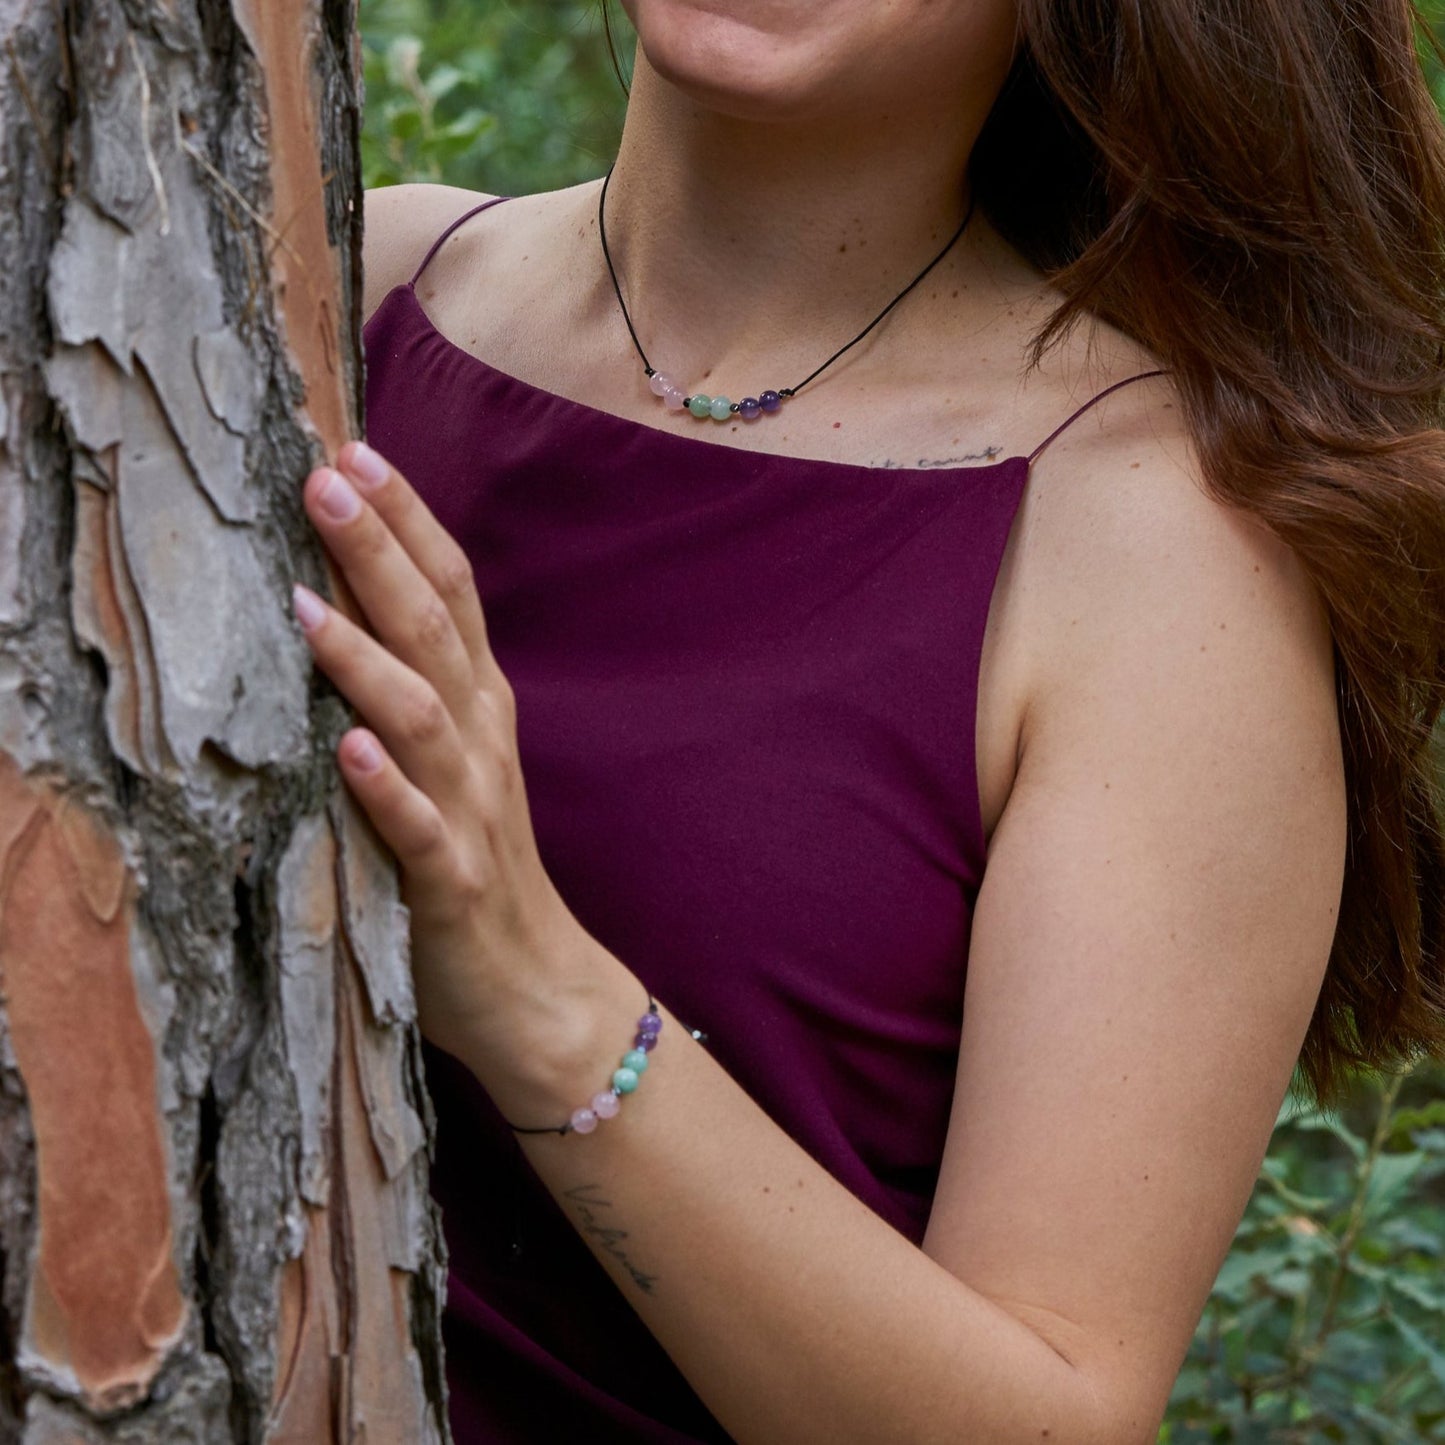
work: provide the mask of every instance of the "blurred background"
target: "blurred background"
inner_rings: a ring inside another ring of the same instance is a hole
[[[1342,1108],[1327,1116],[1287,1101],[1254,1194],[1175,1388],[1160,1445],[1236,1442],[1294,1445],[1445,1442],[1445,1068],[1431,1064],[1399,1077],[1361,1079]],[[493,194],[519,194],[562,187],[602,175],[616,150],[625,100],[594,0],[360,0],[367,100],[362,162],[367,186],[435,180]],[[1445,38],[1445,0],[1421,5],[1421,59],[1438,103],[1445,107],[1445,73],[1425,41],[1426,30]],[[631,40],[617,6],[616,48],[625,75]]]
[[[368,186],[415,180],[438,180],[493,194],[525,193],[556,188],[600,176],[612,157],[620,131],[625,95],[610,58],[600,19],[600,0],[360,0],[367,94],[364,172]],[[1445,38],[1445,0],[1426,0],[1417,7],[1424,27]],[[1445,74],[1422,43],[1421,52],[1438,102],[1445,106]],[[625,75],[632,40],[619,4],[612,4]]]
[[[611,161],[620,133],[625,97],[602,30],[600,0],[360,0],[367,103],[362,165],[367,186],[417,180],[441,181],[494,194],[522,194],[562,187],[600,176]],[[629,58],[632,38],[619,5],[613,4],[619,57]]]

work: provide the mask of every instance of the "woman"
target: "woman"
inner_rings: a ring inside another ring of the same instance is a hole
[[[450,187],[402,186],[367,198],[370,438],[307,480],[306,504],[377,634],[298,594],[317,660],[366,720],[340,743],[345,778],[401,860],[439,1130],[435,1176],[452,1255],[446,1334],[457,1441],[1149,1441],[1250,1191],[1296,1061],[1326,1100],[1346,1069],[1445,1048],[1440,824],[1423,749],[1445,688],[1445,457],[1439,438],[1445,154],[1398,0],[1193,5],[1184,1],[630,0],[640,44],[624,137],[609,185],[485,204]]]

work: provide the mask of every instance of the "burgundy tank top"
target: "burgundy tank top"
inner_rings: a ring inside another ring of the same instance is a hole
[[[486,202],[443,231],[412,280],[389,291],[364,329],[368,437],[406,476],[472,559],[494,653],[516,691],[520,756],[542,861],[577,918],[680,1018],[709,1035],[706,1046],[772,1119],[858,1197],[914,1242],[921,1242],[939,1169],[956,1073],[972,907],[986,864],[974,752],[979,656],[996,572],[1035,453],[968,468],[884,469],[747,452],[617,417],[511,377],[449,341],[432,326],[412,287],[444,238]],[[729,1439],[626,1302],[529,1166],[485,1093],[456,1061],[428,1047],[425,1066],[438,1120],[433,1182],[451,1258],[443,1332],[456,1445],[680,1445]]]

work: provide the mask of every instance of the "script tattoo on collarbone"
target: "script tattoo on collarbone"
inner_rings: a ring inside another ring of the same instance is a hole
[[[878,465],[883,469],[913,469],[917,470],[938,469],[959,467],[978,462],[991,462],[1001,454],[1002,448],[996,445],[989,445],[982,451],[944,458],[920,458],[910,463],[888,458]]]
[[[600,1249],[615,1258],[642,1292],[652,1295],[658,1277],[645,1272],[638,1267],[621,1246],[629,1237],[629,1231],[607,1224],[597,1211],[612,1209],[612,1201],[602,1196],[600,1184],[586,1184],[564,1191],[564,1197],[575,1206],[582,1235],[596,1241]]]

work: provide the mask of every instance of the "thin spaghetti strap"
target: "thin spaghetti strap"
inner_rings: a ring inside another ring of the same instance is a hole
[[[444,241],[449,237],[456,228],[473,216],[511,198],[507,197],[496,197],[483,202],[468,210],[451,222],[433,243],[407,285],[414,287],[422,273]]]
[[[1049,435],[1027,458],[1031,465],[1043,451],[1083,414],[1112,393],[1139,380],[1169,374],[1167,370],[1157,369],[1130,377],[1115,383],[1101,391],[1079,408]]]

